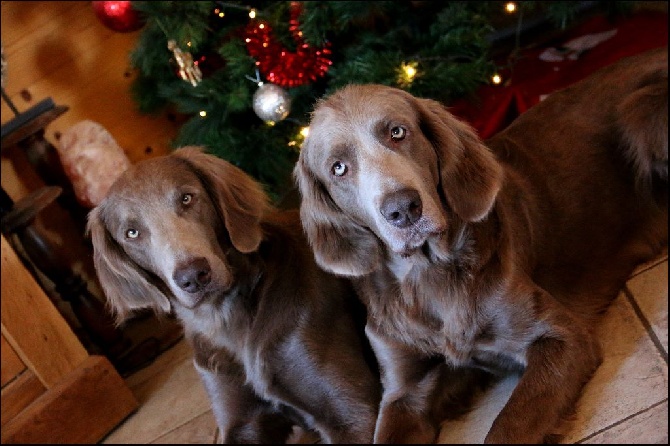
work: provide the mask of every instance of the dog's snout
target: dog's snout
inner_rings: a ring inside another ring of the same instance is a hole
[[[385,219],[393,225],[400,228],[404,228],[413,224],[420,219],[422,212],[422,202],[418,192],[413,189],[402,189],[386,196],[382,202],[380,210]]]
[[[195,293],[199,291],[208,284],[210,283],[212,276],[211,269],[209,263],[203,256],[189,261],[181,265],[174,271],[173,278],[176,283],[180,288],[189,293]]]

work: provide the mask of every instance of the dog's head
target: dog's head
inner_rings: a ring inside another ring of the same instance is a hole
[[[149,308],[160,314],[169,312],[172,304],[192,309],[209,297],[221,295],[233,285],[234,277],[226,258],[232,249],[243,254],[256,251],[262,239],[260,220],[267,207],[267,197],[260,185],[236,167],[195,147],[185,147],[169,155],[142,161],[131,167],[113,184],[104,200],[89,213],[87,231],[91,236],[94,252],[94,265],[107,300],[119,323],[126,319],[134,310]]]
[[[349,85],[318,103],[313,113],[309,135],[304,144],[294,172],[302,197],[301,218],[318,262],[324,268],[339,274],[353,276],[363,275],[375,269],[387,249],[401,255],[408,255],[420,248],[431,238],[445,233],[450,223],[449,216],[454,215],[466,222],[473,222],[483,219],[491,209],[502,183],[503,171],[493,155],[468,125],[458,120],[436,101],[417,98],[399,89],[377,85]]]

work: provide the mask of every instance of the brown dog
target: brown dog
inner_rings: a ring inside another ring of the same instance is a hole
[[[364,334],[365,310],[353,293],[351,284],[318,268],[301,229],[298,211],[273,211],[260,185],[230,163],[191,146],[132,166],[114,183],[104,201],[90,213],[88,227],[93,241],[95,266],[110,306],[121,322],[135,310],[149,308],[160,314],[175,312],[194,351],[195,364],[209,396],[224,443],[284,443],[294,424],[317,433],[327,443],[371,443],[380,395],[377,367]]]
[[[368,309],[367,332],[381,366],[384,391],[375,433],[375,442],[434,442],[440,421],[446,416],[441,399],[456,375],[459,384],[469,369],[521,374],[517,387],[489,430],[486,442],[544,442],[574,405],[583,387],[601,361],[599,342],[593,335],[593,321],[609,305],[635,266],[667,249],[668,111],[668,64],[666,48],[621,61],[564,90],[554,93],[484,145],[472,131],[434,100],[416,98],[401,90],[377,85],[350,85],[321,101],[315,109],[309,133],[294,172],[302,195],[301,218],[319,264],[326,269],[353,278]]]

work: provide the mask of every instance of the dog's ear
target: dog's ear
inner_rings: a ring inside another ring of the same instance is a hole
[[[440,103],[429,99],[417,99],[420,113],[422,130],[436,150],[439,162],[440,178],[446,199],[456,214],[466,221],[474,222],[482,219],[490,212],[503,181],[503,169],[491,151],[482,142],[471,127],[455,117]]]
[[[237,250],[243,253],[249,253],[257,250],[263,236],[260,220],[269,208],[269,199],[260,183],[240,169],[225,160],[210,154],[206,154],[200,147],[189,147],[178,149],[174,154],[187,161],[205,184],[224,221],[232,243]]]
[[[316,261],[322,268],[335,274],[354,277],[367,274],[376,268],[382,257],[378,239],[366,229],[351,221],[349,217],[339,209],[330,196],[325,187],[310,170],[302,152],[294,169],[294,177],[299,188],[301,196],[300,214],[303,227],[314,253]]]
[[[151,309],[157,314],[169,313],[171,309],[170,302],[166,295],[153,284],[142,269],[132,261],[114,239],[106,228],[102,216],[103,209],[102,204],[89,212],[86,231],[87,235],[90,235],[93,247],[93,256],[95,269],[101,286],[106,296],[107,304],[115,318],[117,324],[121,324],[131,314],[136,310],[145,309]]]

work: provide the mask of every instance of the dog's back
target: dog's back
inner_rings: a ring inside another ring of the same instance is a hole
[[[521,116],[506,129],[486,142],[507,166],[508,185],[499,197],[507,204],[523,202],[527,206],[516,210],[531,217],[530,239],[519,241],[518,246],[527,246],[540,283],[545,277],[560,277],[563,283],[582,284],[593,277],[583,268],[600,269],[600,277],[610,275],[603,282],[621,285],[636,264],[658,254],[667,244],[668,94],[668,65],[667,48],[660,48],[613,64],[577,84],[553,94]],[[524,190],[523,201],[517,194]]]

